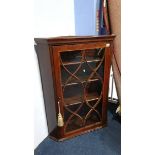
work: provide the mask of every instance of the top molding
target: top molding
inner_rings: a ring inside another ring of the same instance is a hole
[[[99,41],[97,42],[104,41],[112,41],[115,37],[115,35],[113,34],[111,35],[107,35],[91,36],[63,36],[59,37],[45,38],[34,38],[35,43],[38,44],[44,44],[59,45],[68,43],[69,44],[79,43],[90,42]]]

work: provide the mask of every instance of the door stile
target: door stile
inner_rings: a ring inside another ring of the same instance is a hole
[[[64,110],[63,97],[61,83],[61,79],[60,64],[60,56],[59,49],[55,47],[53,47],[53,62],[55,71],[55,75],[56,89],[56,95],[57,99],[56,100],[57,112],[57,116],[58,118],[59,108],[60,106],[60,112],[62,116],[63,120],[64,123]],[[61,128],[61,133],[64,137],[64,124]],[[59,105],[58,103],[59,101]]]
[[[103,87],[103,91],[102,89],[103,93],[103,106],[102,113],[103,121],[103,125],[107,123],[107,114],[108,98],[109,82],[110,74],[111,58],[111,46],[113,45],[109,44],[109,47],[106,47],[105,50],[105,57],[104,70],[104,74]]]

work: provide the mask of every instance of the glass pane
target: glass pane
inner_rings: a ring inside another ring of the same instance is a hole
[[[63,94],[64,109],[65,125],[65,132],[69,132],[90,125],[92,125],[98,122],[101,122],[102,116],[102,89],[103,85],[104,67],[104,54],[105,50],[104,48],[100,48],[98,49],[70,51],[65,51],[60,53],[61,69],[61,78]]]

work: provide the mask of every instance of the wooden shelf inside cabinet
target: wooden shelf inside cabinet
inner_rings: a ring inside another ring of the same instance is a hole
[[[85,62],[89,63],[96,62],[100,62],[102,60],[98,59],[89,59],[85,61],[80,62],[82,61],[75,61],[77,60],[71,61],[63,61],[63,65],[67,66],[68,65],[75,65],[83,63],[87,63]]]
[[[73,77],[71,80],[70,79],[68,83],[66,83],[66,85],[65,84],[66,79],[62,79],[62,87],[64,87],[64,85],[66,86],[76,85],[76,84],[80,84],[83,83],[81,84],[88,82],[94,82],[99,80],[100,79],[96,76],[92,78],[89,80],[88,79],[89,76],[79,76],[77,77],[81,80],[80,81],[77,79]]]
[[[88,127],[91,127],[93,123],[94,126],[94,124],[97,125],[101,125],[101,123],[98,118],[94,117],[90,117],[92,118],[88,118],[85,126],[76,118],[72,119],[70,123],[70,125],[67,129],[68,132],[71,132],[75,130],[76,131],[78,131],[80,129],[84,129]]]
[[[47,120],[49,134],[50,138],[60,141],[97,129],[103,127],[107,124],[107,110],[109,77],[110,73],[112,46],[113,48],[113,41],[115,37],[114,35],[108,35],[106,36],[89,36],[67,37],[45,38],[35,38],[35,47],[38,58],[41,77]]]
[[[76,96],[65,98],[64,97],[64,102],[65,106],[68,106],[82,103],[84,99],[83,100],[84,96],[76,95]],[[91,94],[87,94],[86,97],[86,101],[91,102],[89,101],[94,101],[99,99],[99,95],[96,93],[89,93]]]

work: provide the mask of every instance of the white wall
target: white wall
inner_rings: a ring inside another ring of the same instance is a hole
[[[34,37],[51,37],[56,36],[71,35],[75,35],[74,16],[74,1],[72,0],[34,0]],[[36,148],[44,138],[46,138],[48,134],[45,111],[43,98],[41,85],[39,69],[38,68],[38,64],[36,55],[34,55],[35,67],[36,71],[34,85],[35,83],[35,98],[36,98],[34,106],[34,111],[35,109],[34,116],[34,147]]]
[[[34,28],[35,36],[36,37],[43,37],[56,36],[69,35],[73,35],[75,34],[74,17],[74,0],[34,0],[35,4],[34,3],[35,26],[35,30]]]
[[[34,65],[35,69],[34,77],[35,75],[34,86],[35,90],[34,95],[35,95],[34,106],[34,147],[36,148],[41,141],[47,137],[48,133],[48,131],[46,119],[44,103],[42,91],[40,76],[38,63],[37,61],[37,57],[35,53],[34,57],[35,67]]]
[[[112,66],[110,72],[109,86],[109,97],[110,97],[117,99],[118,99],[117,93],[116,90],[115,80],[113,83],[113,93],[111,97],[111,90],[112,92],[111,88],[112,90],[112,79],[113,75]]]

